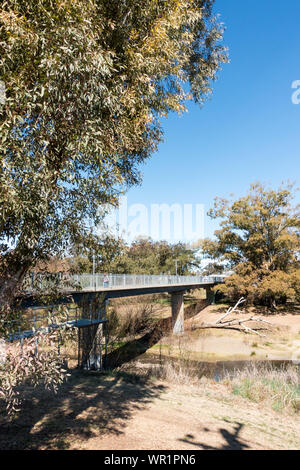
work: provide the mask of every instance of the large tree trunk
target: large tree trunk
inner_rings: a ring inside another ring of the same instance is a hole
[[[4,309],[12,307],[15,301],[16,297],[20,294],[21,290],[22,284],[26,275],[31,267],[33,258],[28,258],[20,257],[20,259],[14,254],[10,254],[6,259],[5,256],[2,260],[2,264],[0,272],[0,311]]]

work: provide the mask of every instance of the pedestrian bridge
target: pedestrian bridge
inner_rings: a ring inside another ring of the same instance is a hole
[[[33,294],[34,286],[38,285],[41,290],[47,289],[55,277],[57,283],[61,288],[62,295],[58,302],[61,303],[73,301],[80,304],[83,300],[87,303],[92,302],[101,294],[102,302],[112,298],[128,297],[149,294],[167,293],[171,294],[172,302],[172,310],[173,332],[178,333],[182,332],[184,328],[184,293],[191,290],[202,288],[206,290],[206,297],[208,302],[212,302],[214,298],[212,287],[223,282],[225,276],[218,275],[212,276],[185,276],[163,275],[143,275],[121,274],[79,274],[71,275],[68,273],[58,273],[48,277],[43,274],[36,274],[31,278],[32,286],[27,291],[27,295]]]
[[[201,288],[205,288],[224,282],[224,276],[185,276],[163,275],[149,275],[115,274],[80,274],[76,275],[62,274],[61,279],[62,289],[66,292],[70,292],[77,294],[91,292],[105,292],[107,298],[137,295],[141,295],[145,293],[170,292],[183,289],[185,290]]]
[[[172,326],[174,335],[184,333],[184,294],[188,291],[201,288],[206,290],[206,298],[208,303],[212,303],[214,299],[214,294],[212,287],[223,282],[226,276],[182,276],[160,275],[94,274],[71,275],[67,273],[56,273],[54,274],[33,274],[27,280],[27,284],[20,303],[25,308],[31,308],[34,313],[32,321],[32,328],[22,331],[15,326],[13,332],[8,336],[9,341],[23,340],[36,335],[37,332],[45,333],[58,328],[74,327],[78,328],[78,366],[90,368],[93,363],[97,369],[102,367],[102,350],[106,351],[107,343],[106,326],[106,306],[109,299],[113,298],[135,296],[148,294],[167,293],[171,294]],[[42,311],[55,311],[57,305],[62,303],[76,304],[75,308],[70,305],[69,311],[75,310],[75,314],[68,315],[65,322],[59,323],[47,320],[49,313],[39,313]],[[59,287],[60,295],[52,306],[41,305],[35,298],[36,289],[47,292],[54,284]],[[47,326],[41,325],[47,321]]]

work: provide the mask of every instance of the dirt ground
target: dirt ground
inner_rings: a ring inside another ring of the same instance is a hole
[[[100,438],[95,436],[79,447],[85,449],[118,449],[122,450],[133,449],[203,450],[216,449],[225,450],[233,449],[238,450],[249,449],[300,449],[299,433],[300,429],[300,419],[296,422],[288,418],[279,418],[272,413],[266,412],[251,404],[233,399],[222,386],[217,385],[204,387],[200,390],[189,386],[164,385],[161,395],[155,398],[150,404],[135,412],[123,432],[116,437],[107,435]]]
[[[300,418],[295,415],[287,415],[268,409],[232,394],[226,386],[206,380],[197,385],[179,385],[153,380],[140,379],[136,376],[124,373],[120,375],[110,376],[75,371],[56,397],[43,392],[35,392],[13,423],[0,422],[0,449],[117,449],[130,450],[134,449],[157,450],[248,449],[300,449]]]
[[[107,375],[73,370],[69,379],[60,389],[56,396],[40,390],[33,390],[27,399],[26,403],[13,422],[8,423],[0,413],[0,449],[119,449],[126,450],[141,449],[150,450],[255,449],[300,449],[300,415],[277,412],[261,403],[255,403],[234,394],[228,386],[204,378],[198,383],[177,384],[152,378],[146,379],[125,371]],[[231,330],[191,330],[192,324],[215,320],[227,307],[219,305],[207,307],[185,322],[186,332],[181,337],[165,336],[157,342],[147,339],[142,345],[144,349],[151,343],[146,354],[159,354],[177,357],[183,354],[200,361],[274,359],[292,360],[300,358],[300,318],[299,311],[286,312],[268,317],[273,325],[264,338]],[[167,317],[170,312],[170,305],[162,305],[163,317]]]

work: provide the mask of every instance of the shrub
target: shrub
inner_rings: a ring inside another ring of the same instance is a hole
[[[66,371],[63,367],[58,355],[56,346],[57,332],[48,335],[38,334],[34,337],[29,339],[24,339],[21,347],[19,342],[7,343],[4,359],[0,365],[0,398],[6,409],[9,416],[13,416],[20,408],[24,399],[26,387],[28,386],[35,387],[42,384],[46,389],[56,392],[59,386],[64,380],[66,376]],[[38,350],[36,347],[37,340],[39,344]]]

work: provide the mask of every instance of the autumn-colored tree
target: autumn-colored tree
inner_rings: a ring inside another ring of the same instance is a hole
[[[220,229],[215,232],[215,240],[205,240],[203,244],[204,253],[215,260],[234,270],[234,274],[227,278],[225,283],[220,289],[233,299],[243,296],[247,297],[248,301],[263,303],[274,307],[277,301],[281,301],[292,297],[299,296],[300,264],[299,260],[300,244],[300,206],[292,204],[294,193],[292,185],[281,186],[278,190],[268,189],[257,183],[252,185],[248,194],[233,202],[223,199],[216,199],[214,208],[208,214],[213,218],[221,218]]]
[[[1,248],[0,285],[0,306],[10,302],[28,271],[37,260],[66,250],[74,244],[85,244],[104,214],[99,209],[108,204],[116,204],[121,191],[140,180],[138,167],[156,148],[162,137],[162,132],[159,119],[171,111],[180,112],[185,110],[185,102],[190,98],[201,104],[210,90],[210,84],[227,55],[220,43],[222,36],[222,25],[212,15],[212,0],[60,0],[2,0],[0,10],[0,80],[5,84],[6,102],[0,105],[0,236]]]

